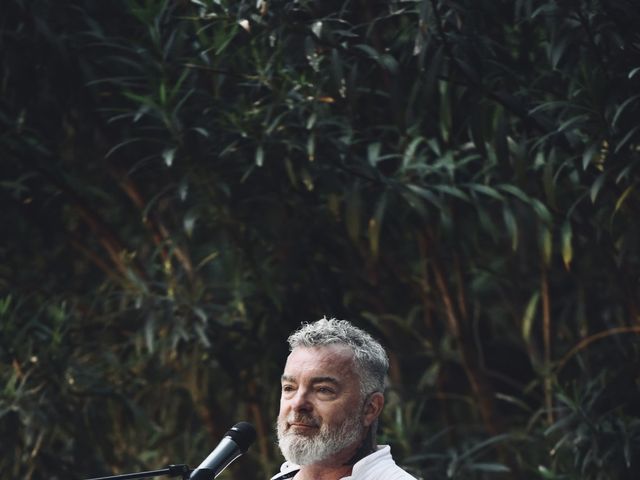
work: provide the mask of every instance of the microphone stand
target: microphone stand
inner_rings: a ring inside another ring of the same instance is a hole
[[[126,480],[149,477],[162,476],[168,476],[173,477],[178,476],[182,476],[182,480],[188,480],[191,471],[188,465],[182,464],[170,465],[165,469],[125,474],[92,478],[86,480]]]

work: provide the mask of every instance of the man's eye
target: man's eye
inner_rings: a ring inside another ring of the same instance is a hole
[[[282,391],[285,392],[289,392],[294,390],[294,387],[290,385],[283,385],[282,387]]]
[[[320,393],[325,394],[333,394],[334,392],[331,388],[327,387],[318,387],[317,391]]]

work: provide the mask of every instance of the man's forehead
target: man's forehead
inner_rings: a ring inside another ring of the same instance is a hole
[[[348,346],[337,344],[330,344],[330,345],[315,347],[295,347],[287,359],[285,367],[285,375],[293,375],[295,371],[301,370],[306,371],[316,376],[335,376],[338,374],[355,373],[355,366],[353,352]],[[333,373],[322,373],[324,372],[335,372]]]

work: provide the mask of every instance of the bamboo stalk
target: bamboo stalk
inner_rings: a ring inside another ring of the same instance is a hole
[[[501,431],[494,413],[493,394],[487,380],[480,370],[477,365],[477,354],[462,324],[462,318],[456,311],[454,299],[444,275],[442,267],[438,263],[435,257],[432,257],[430,264],[440,296],[445,309],[445,314],[449,331],[456,341],[460,349],[462,365],[474,395],[478,399],[480,415],[488,432],[493,435],[497,434]],[[430,245],[429,238],[425,236],[426,246]]]
[[[165,265],[170,261],[170,255],[167,249],[164,245],[165,242],[171,245],[171,251],[175,257],[183,267],[190,281],[194,280],[194,269],[190,257],[185,251],[183,247],[176,245],[168,229],[159,218],[157,214],[152,214],[144,217],[142,221],[145,226],[150,232],[155,245],[160,249],[161,256]],[[139,210],[143,212],[146,207],[146,203],[140,191],[131,179],[126,175],[118,171],[113,167],[110,167],[110,172],[117,180],[121,188]],[[172,284],[177,283],[175,277],[171,268],[164,268],[165,272],[171,279]]]
[[[541,290],[542,304],[543,326],[544,362],[544,391],[545,407],[547,415],[547,421],[550,425],[554,423],[553,406],[552,378],[551,365],[552,352],[551,337],[551,327],[550,300],[547,269],[544,266],[541,272]]]
[[[120,276],[98,255],[85,246],[81,244],[79,240],[74,236],[74,238],[70,238],[70,242],[73,247],[82,254],[105,274],[109,278],[113,281],[117,283],[122,283],[122,277]]]
[[[586,348],[593,343],[599,340],[610,336],[627,333],[633,333],[640,334],[640,326],[624,326],[622,327],[615,327],[589,336],[582,339],[564,355],[558,363],[556,370],[556,373],[562,370],[568,361],[580,351]]]
[[[268,440],[269,436],[269,431],[268,422],[266,422],[261,410],[259,403],[254,399],[258,398],[258,394],[255,380],[251,380],[248,385],[249,394],[251,399],[248,404],[248,409],[257,433],[258,446],[260,461],[265,468],[269,466],[269,444]]]
[[[430,301],[430,295],[431,287],[428,269],[428,252],[426,239],[422,236],[418,236],[418,245],[420,257],[421,274],[420,291],[420,295],[423,307],[423,319],[430,333],[435,332],[432,310],[432,305]]]

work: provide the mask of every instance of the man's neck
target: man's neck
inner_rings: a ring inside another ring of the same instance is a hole
[[[345,465],[337,467],[332,467],[320,465],[307,465],[301,467],[300,471],[295,476],[293,480],[338,480],[351,474],[352,469],[352,465]]]

